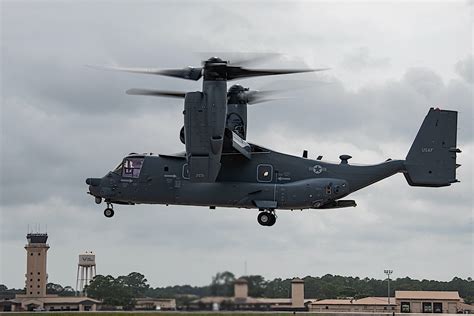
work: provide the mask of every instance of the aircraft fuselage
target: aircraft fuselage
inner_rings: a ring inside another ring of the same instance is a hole
[[[99,181],[90,182],[90,193],[111,203],[126,204],[161,204],[221,207],[254,208],[271,210],[282,209],[333,208],[356,205],[335,202],[350,193],[404,170],[404,160],[393,160],[370,166],[353,166],[342,160],[340,164],[331,163],[283,154],[265,149],[252,153],[252,159],[248,159],[237,153],[222,153],[222,166],[216,182],[209,183],[191,182],[188,175],[187,162],[184,155],[133,155],[125,158],[121,168],[110,172]],[[132,176],[133,170],[125,172],[127,160],[141,159],[139,173]]]

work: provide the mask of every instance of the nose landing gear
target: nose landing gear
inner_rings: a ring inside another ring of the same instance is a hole
[[[262,209],[259,210],[261,211],[257,218],[258,223],[263,226],[273,226],[276,222],[276,217],[275,210],[273,209],[266,210]]]
[[[113,205],[111,203],[107,203],[107,207],[104,211],[104,213],[105,217],[110,218],[114,216],[114,214]]]

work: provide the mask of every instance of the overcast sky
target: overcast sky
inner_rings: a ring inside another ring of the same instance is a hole
[[[28,225],[47,226],[49,236],[48,273],[50,282],[74,286],[79,252],[95,251],[98,273],[116,276],[135,271],[145,274],[152,286],[182,284],[207,285],[216,272],[228,270],[242,276],[246,261],[248,274],[260,274],[267,278],[332,274],[384,278],[383,269],[394,269],[393,276],[445,280],[473,275],[473,34],[473,4],[467,1],[433,2],[259,2],[105,1],[101,2],[1,1],[1,205],[0,225],[1,237],[0,283],[22,289],[26,264],[24,245]],[[446,188],[411,188],[400,174],[350,195],[359,206],[342,210],[279,212],[277,224],[270,228],[257,225],[255,210],[168,206],[117,206],[114,219],[105,219],[102,205],[97,205],[87,193],[86,178],[103,176],[129,152],[173,153],[184,149],[178,137],[182,122],[182,100],[127,96],[124,91],[130,88],[152,88],[197,91],[203,83],[133,74],[97,71],[83,66],[87,64],[175,68],[200,64],[201,52],[276,52],[285,54],[260,66],[265,67],[331,67],[324,73],[244,80],[236,82],[254,88],[283,86],[304,87],[286,93],[290,98],[249,108],[249,141],[298,156],[307,148],[312,158],[323,154],[324,160],[337,161],[340,154],[351,154],[353,163],[377,163],[388,158],[404,158],[430,106],[459,111],[458,145],[463,151],[458,157],[458,183]]]

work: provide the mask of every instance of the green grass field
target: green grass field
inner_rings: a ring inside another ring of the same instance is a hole
[[[262,314],[269,315],[283,315],[287,316],[293,312],[282,313],[282,312],[277,313],[269,312],[153,312],[155,311],[150,312],[145,312],[82,312],[88,316],[121,316],[125,315],[130,316],[163,316],[180,314],[181,315],[203,316],[214,315],[212,316],[227,315],[239,316],[254,315]],[[76,315],[80,312],[27,312],[29,313],[21,312],[16,312],[12,313],[7,314],[18,316],[32,316],[32,314],[36,314],[39,316],[71,316]],[[322,313],[317,315],[323,315]]]

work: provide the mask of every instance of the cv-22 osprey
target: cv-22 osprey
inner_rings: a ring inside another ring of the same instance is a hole
[[[157,204],[206,206],[212,208],[223,207],[259,209],[258,223],[264,226],[273,226],[276,221],[276,210],[311,209],[331,209],[356,206],[355,201],[343,199],[351,193],[397,173],[403,173],[410,186],[437,187],[448,186],[456,182],[456,154],[461,151],[456,147],[457,127],[457,112],[430,108],[405,160],[388,160],[379,164],[362,166],[349,164],[350,155],[340,155],[340,163],[328,163],[318,159],[308,159],[306,151],[299,157],[277,152],[247,141],[247,104],[265,101],[265,92],[252,91],[236,84],[227,91],[227,81],[250,77],[299,73],[325,69],[247,69],[216,57],[203,61],[202,67],[192,67],[166,70],[127,68],[115,68],[116,70],[168,76],[192,80],[203,79],[202,92],[184,92],[134,89],[128,90],[127,94],[184,98],[184,125],[179,136],[187,151],[179,154],[130,154],[114,169],[101,178],[88,178],[89,192],[98,204],[104,201],[107,205],[103,215],[110,217],[114,216],[113,204]]]

